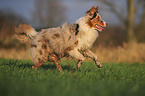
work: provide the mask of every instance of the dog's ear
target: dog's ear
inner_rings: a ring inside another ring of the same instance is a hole
[[[88,12],[87,10],[87,14],[90,14],[88,15],[93,16],[96,11],[96,9],[94,5]]]
[[[95,8],[97,13],[98,13],[98,6]]]

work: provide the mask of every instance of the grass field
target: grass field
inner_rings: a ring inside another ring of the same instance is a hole
[[[69,65],[65,59],[61,63],[62,66],[64,71],[64,74],[61,73],[57,71],[54,65],[49,63],[49,62],[46,63],[41,67],[37,70],[32,70],[31,67],[34,64],[29,60],[18,60],[2,59],[1,57],[0,62],[0,96],[145,96],[145,63],[117,63],[119,64],[111,63],[102,63],[103,67],[102,69],[97,68],[93,62],[86,61],[81,67],[80,69],[76,69],[76,65],[75,67],[76,62],[74,61],[69,61]]]

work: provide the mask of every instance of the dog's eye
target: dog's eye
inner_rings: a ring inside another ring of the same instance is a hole
[[[92,18],[91,19],[91,20],[95,18],[97,14],[96,12],[95,12]]]
[[[98,13],[96,13],[96,16],[98,16]]]

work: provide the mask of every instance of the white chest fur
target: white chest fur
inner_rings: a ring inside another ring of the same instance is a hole
[[[89,27],[87,23],[88,19],[87,17],[83,17],[81,18],[77,21],[76,22],[78,25],[79,23],[79,31],[77,39],[78,39],[79,43],[77,47],[75,47],[79,50],[83,50],[91,48],[93,45],[93,44],[98,36],[98,32],[93,28],[90,27],[90,25]]]

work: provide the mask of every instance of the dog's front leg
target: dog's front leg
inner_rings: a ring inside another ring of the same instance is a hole
[[[90,50],[89,49],[85,51],[84,54],[85,57],[88,57],[94,60],[96,64],[99,68],[102,68],[102,66],[99,61],[98,57],[95,55],[97,54],[95,54]]]
[[[77,64],[77,68],[81,68],[80,67],[82,64],[85,58],[84,57],[76,48],[75,49],[68,52],[70,56],[75,58],[75,59],[79,60]]]

